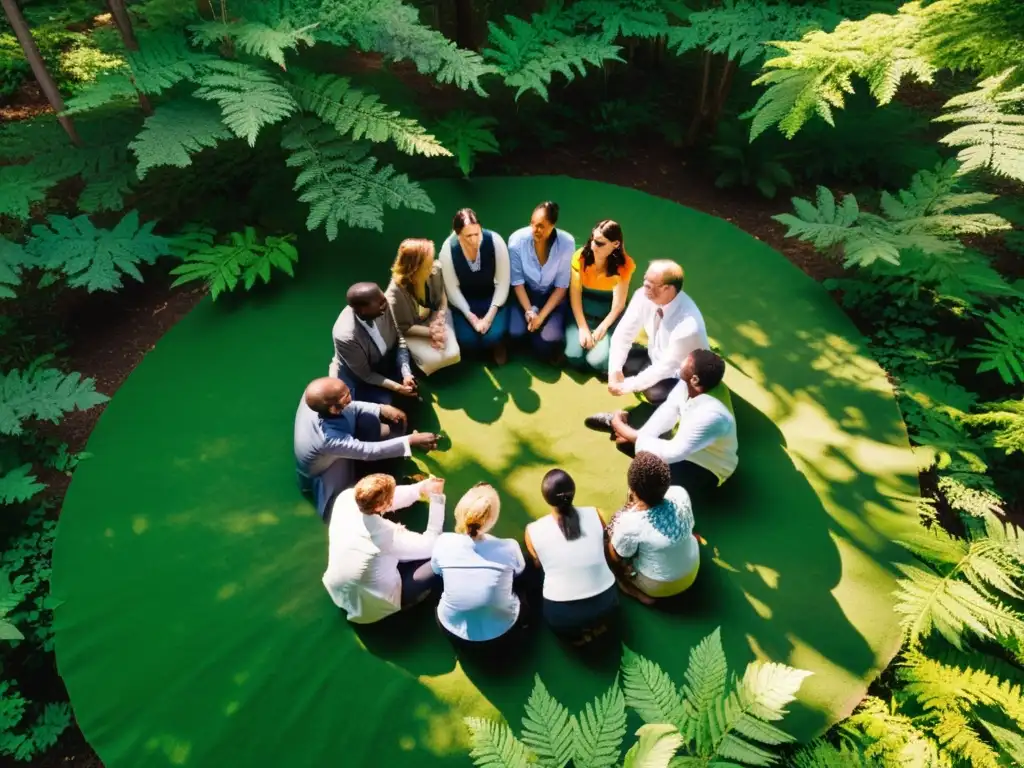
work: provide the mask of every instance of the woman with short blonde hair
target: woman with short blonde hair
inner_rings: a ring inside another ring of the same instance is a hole
[[[385,292],[399,330],[403,335],[414,362],[427,375],[460,361],[461,355],[454,331],[440,264],[436,262],[434,244],[429,239],[409,238],[401,242],[391,271],[392,278]]]
[[[437,619],[440,626],[458,648],[469,649],[490,648],[493,641],[504,640],[513,634],[512,630],[523,625],[525,611],[513,587],[514,578],[524,571],[526,564],[519,543],[513,539],[502,539],[489,535],[500,516],[500,498],[493,487],[485,483],[478,483],[461,498],[455,509],[456,529],[455,533],[443,533],[436,542],[431,562],[434,572],[442,577],[443,589],[437,609]]]

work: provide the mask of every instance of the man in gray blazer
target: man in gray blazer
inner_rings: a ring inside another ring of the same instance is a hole
[[[416,433],[406,436],[407,419],[405,413],[395,407],[353,400],[348,385],[336,378],[325,377],[314,380],[307,386],[296,412],[294,427],[294,448],[299,485],[303,492],[312,495],[318,512],[322,518],[336,495],[352,485],[370,469],[369,462],[410,456],[412,447],[429,452],[437,446],[437,435],[430,433]]]
[[[378,403],[390,403],[396,393],[413,398],[416,394],[416,381],[412,374],[409,354],[404,337],[399,330],[384,293],[376,283],[362,282],[349,287],[346,297],[348,306],[341,312],[333,327],[334,355],[330,368],[330,375],[342,379],[353,391],[353,396],[360,401]]]

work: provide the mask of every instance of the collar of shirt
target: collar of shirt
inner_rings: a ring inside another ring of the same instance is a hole
[[[376,321],[369,323],[367,322],[357,315],[356,317],[357,321],[361,324],[376,344],[382,355],[386,353],[387,347],[380,331],[376,325]]]
[[[550,247],[547,261],[541,266],[535,247],[532,231],[527,226],[516,233],[515,243],[521,254],[521,264],[524,276],[531,287],[545,289],[555,286],[559,272],[566,269],[567,259],[571,259],[575,244],[566,233],[559,229],[555,229],[555,237]]]

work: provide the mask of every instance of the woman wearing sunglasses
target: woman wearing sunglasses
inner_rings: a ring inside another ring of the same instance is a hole
[[[607,369],[611,334],[627,303],[631,278],[635,270],[635,263],[625,250],[621,226],[613,220],[603,220],[596,225],[586,245],[572,256],[569,295],[574,322],[568,324],[565,337],[565,355],[570,364],[603,372]]]

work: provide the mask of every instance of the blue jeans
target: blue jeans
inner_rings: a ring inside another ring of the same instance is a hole
[[[509,308],[507,304],[498,309],[491,325],[486,334],[481,335],[472,327],[464,315],[457,309],[452,310],[454,330],[461,351],[476,351],[490,349],[502,342],[507,334],[509,318]],[[489,310],[491,305],[490,298],[485,299],[468,301],[471,312],[478,317],[483,317]]]
[[[567,301],[564,300],[551,312],[541,329],[532,333],[528,331],[524,312],[518,302],[510,309],[509,335],[516,340],[529,334],[531,346],[537,355],[546,358],[553,358],[563,347],[564,343]],[[541,310],[552,292],[540,294],[527,290],[532,305]]]

